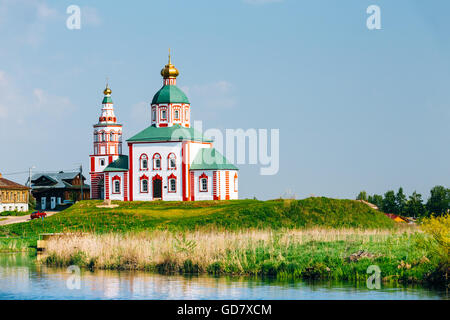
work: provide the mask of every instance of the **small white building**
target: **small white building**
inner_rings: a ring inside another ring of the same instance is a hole
[[[161,71],[164,80],[163,86],[154,96],[150,106],[150,126],[127,140],[128,156],[122,154],[122,125],[117,124],[110,89],[108,85],[104,92],[102,111],[98,124],[94,125],[94,152],[91,156],[91,198],[130,201],[169,200],[170,201],[220,200],[238,199],[238,168],[229,162],[226,158],[213,148],[213,141],[203,137],[201,133],[190,127],[190,103],[183,91],[176,86],[176,79],[179,73],[169,59],[169,63]]]

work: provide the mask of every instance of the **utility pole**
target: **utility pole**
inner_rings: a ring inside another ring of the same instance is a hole
[[[31,190],[32,180],[31,182],[32,176],[32,169],[36,167],[35,166],[31,166],[29,169],[29,174],[28,187],[30,188],[29,191],[29,200],[31,197]]]
[[[82,171],[82,164],[80,164],[80,172],[81,188],[81,193],[80,198],[82,202],[83,199],[83,184],[84,184],[83,180]]]

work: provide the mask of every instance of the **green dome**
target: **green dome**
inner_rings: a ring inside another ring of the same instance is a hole
[[[173,103],[185,103],[189,104],[189,101],[187,97],[181,89],[180,89],[175,85],[164,85],[154,96],[151,104]]]

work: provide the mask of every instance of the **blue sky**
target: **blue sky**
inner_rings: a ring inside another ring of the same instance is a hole
[[[0,173],[24,172],[31,166],[50,171],[75,168],[79,162],[87,169],[92,146],[92,127],[99,115],[105,78],[109,77],[118,118],[123,125],[126,139],[148,126],[150,117],[148,104],[162,83],[159,72],[167,60],[167,47],[173,48],[173,62],[180,71],[178,85],[186,90],[192,105],[192,119],[203,120],[203,128],[253,128],[280,129],[280,171],[274,176],[259,176],[259,166],[245,165],[240,167],[240,197],[275,198],[287,193],[303,198],[312,194],[341,198],[353,198],[362,189],[372,193],[380,193],[403,186],[408,194],[415,190],[427,197],[430,188],[438,184],[447,185],[450,178],[449,120],[450,116],[450,44],[448,40],[450,3],[446,1],[323,0],[319,1],[269,0],[189,1],[82,1],[0,0]],[[382,29],[369,31],[366,26],[366,8],[373,3],[381,7]],[[81,6],[81,30],[66,29],[66,8],[72,4]],[[5,176],[23,183],[27,176],[22,174]]]

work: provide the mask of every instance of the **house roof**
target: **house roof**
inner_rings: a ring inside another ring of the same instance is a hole
[[[3,178],[1,174],[0,175],[0,189],[7,189],[24,190],[28,190],[29,188],[25,186],[12,181],[7,179]]]
[[[398,215],[389,213],[385,213],[386,216],[393,220],[400,222],[402,221],[403,222],[407,222],[409,221],[405,218]]]
[[[238,170],[238,168],[231,163],[221,154],[214,148],[202,148],[197,154],[195,158],[190,167],[191,170]]]
[[[186,128],[178,124],[170,127],[160,127],[150,126],[127,140],[127,141],[132,142],[162,141],[194,141],[209,142],[213,142],[213,140],[205,138],[200,132],[192,128]]]
[[[129,167],[128,166],[128,156],[124,155],[120,155],[119,158],[114,161],[107,166],[104,170],[104,172],[110,172],[123,171],[127,171]]]
[[[187,97],[184,92],[175,85],[165,85],[155,94],[152,100],[152,104],[171,103],[185,103],[189,104],[189,101]]]
[[[32,189],[61,188],[80,188],[81,186],[75,186],[71,184],[66,180],[72,180],[79,175],[79,172],[64,172],[60,172],[48,173],[34,173],[31,179],[32,183]],[[35,185],[35,181],[43,177],[53,183],[49,185]],[[90,188],[89,184],[83,184],[83,188]],[[83,176],[84,180],[86,178]]]

